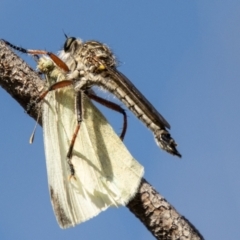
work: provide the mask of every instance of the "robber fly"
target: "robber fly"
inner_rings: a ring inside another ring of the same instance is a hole
[[[66,80],[52,86],[51,90],[67,86],[73,84],[76,91],[81,90],[87,91],[93,86],[99,86],[113,94],[129,108],[136,116],[139,119],[153,132],[157,145],[161,147],[164,150],[171,154],[181,157],[181,155],[176,148],[177,144],[171,136],[167,129],[170,129],[170,125],[164,118],[144,96],[133,84],[127,77],[117,70],[117,63],[114,55],[107,45],[94,41],[88,41],[84,42],[81,40],[74,37],[67,37],[62,50],[59,55],[60,59],[57,56],[50,52],[39,50],[33,50],[17,49],[23,52],[31,54],[47,54],[55,63],[59,67],[68,73]],[[124,119],[124,126],[127,127],[126,119]]]

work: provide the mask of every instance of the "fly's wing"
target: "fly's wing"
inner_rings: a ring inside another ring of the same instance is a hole
[[[74,146],[73,155],[71,160],[75,171],[75,176],[70,178],[70,170],[67,161],[67,154],[71,139],[77,124],[74,102],[74,90],[70,87],[51,92],[46,96],[43,108],[43,122],[44,140],[48,178],[51,200],[56,217],[59,224],[63,229],[85,221],[93,217],[110,206],[114,206],[125,205],[135,195],[143,175],[144,169],[132,156],[104,117],[88,98],[84,96],[84,117]]]

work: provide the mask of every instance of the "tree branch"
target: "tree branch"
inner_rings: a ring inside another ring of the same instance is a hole
[[[182,216],[144,179],[142,179],[138,192],[133,199],[129,202],[127,206],[132,213],[138,218],[155,237],[157,239],[169,240],[174,239],[188,239],[200,240],[204,239],[198,231],[186,218]],[[44,83],[36,72],[32,69],[20,58],[12,52],[4,42],[0,40],[0,84],[22,107],[26,110],[29,103],[35,101],[44,87]],[[32,111],[28,114],[35,119],[40,111],[40,103],[30,110]]]

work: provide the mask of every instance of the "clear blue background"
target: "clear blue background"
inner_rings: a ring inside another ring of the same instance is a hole
[[[150,131],[129,112],[129,125],[125,143],[135,158],[145,166],[145,177],[178,211],[189,219],[207,239],[215,240],[224,239],[240,239],[240,89],[240,0],[222,1],[193,0],[113,1],[64,1],[23,1],[1,0],[0,5],[0,37],[23,47],[35,49],[45,49],[56,52],[61,48],[65,39],[62,31],[71,36],[80,37],[85,40],[95,39],[108,44],[113,50],[120,61],[120,69],[154,105],[169,122],[172,126],[171,133],[179,145],[179,150],[184,157],[180,160],[162,151],[157,146]],[[4,90],[0,90],[0,109],[1,113],[0,138],[1,159],[0,164],[0,239],[36,239],[153,239],[152,236],[127,208],[109,209],[93,219],[74,228],[63,230],[58,227],[49,198],[41,129],[39,128],[33,146],[27,143],[35,123],[12,98]],[[104,112],[119,134],[121,127],[122,117],[103,108]]]

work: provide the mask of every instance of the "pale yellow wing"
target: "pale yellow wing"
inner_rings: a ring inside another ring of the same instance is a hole
[[[85,221],[93,217],[110,206],[116,206],[125,205],[135,195],[144,172],[143,167],[134,159],[125,146],[116,134],[105,118],[86,96],[84,98],[84,118],[74,146],[72,161],[75,171],[75,178],[70,176],[69,166],[67,162],[67,152],[77,123],[75,110],[74,99],[75,94],[73,88],[69,87],[64,89],[54,91],[49,93],[44,101],[43,110],[43,122],[44,140],[48,178],[51,200],[58,223],[63,229]]]

